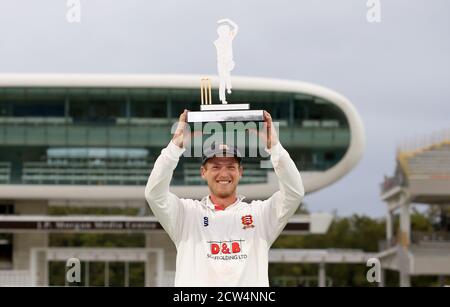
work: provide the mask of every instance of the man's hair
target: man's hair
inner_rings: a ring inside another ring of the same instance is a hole
[[[243,167],[243,165],[242,160],[241,160],[236,157],[231,157],[229,158],[234,158],[235,162],[239,164],[238,165],[239,167]],[[205,161],[205,162],[201,164],[201,168],[202,167],[206,168],[206,164],[208,163],[211,158]]]
[[[211,147],[203,151],[202,158],[202,165],[206,163],[210,158],[215,157],[233,157],[240,163],[241,162],[243,157],[236,147],[227,145],[228,144],[219,144],[213,143]]]

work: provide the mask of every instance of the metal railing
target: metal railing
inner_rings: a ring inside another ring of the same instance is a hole
[[[89,160],[83,161],[78,159],[73,161],[70,160],[54,162],[56,161],[38,161],[24,162],[19,181],[13,183],[26,184],[66,184],[97,185],[145,185],[154,163],[146,160],[141,163],[125,161],[110,161],[98,164],[93,164]],[[177,185],[199,185],[206,184],[204,180],[200,177],[199,163],[183,163],[181,167],[175,170],[172,184]],[[259,163],[246,163],[244,167],[244,175],[239,183],[244,184],[268,183],[268,169],[261,169]],[[8,176],[5,180],[0,182],[6,184],[11,182]]]
[[[82,162],[78,162],[65,161],[69,163],[61,164],[57,164],[45,162],[25,162],[22,171],[22,182],[26,184],[94,184],[101,185],[108,184],[131,185],[140,185],[146,183],[150,170],[154,164],[146,161],[144,165],[135,165],[127,163],[127,161],[121,161],[110,162],[99,165],[92,164],[88,161]]]
[[[434,243],[439,242],[446,243],[450,243],[450,232],[439,231],[437,232],[427,232],[413,231],[411,234],[411,242],[417,244],[423,243],[426,242],[430,242]]]
[[[450,232],[439,231],[435,232],[412,231],[410,239],[411,244],[432,243],[450,243]],[[379,241],[378,246],[380,251],[382,251],[394,247],[398,245],[400,241],[398,235],[393,237],[389,240],[383,240]]]

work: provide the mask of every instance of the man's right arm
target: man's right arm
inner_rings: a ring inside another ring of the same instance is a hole
[[[180,199],[175,195],[169,192],[169,187],[173,172],[177,165],[180,157],[185,150],[183,145],[186,134],[187,122],[187,110],[184,110],[179,118],[177,127],[172,140],[167,147],[162,150],[160,155],[155,162],[153,169],[149,177],[145,190],[145,197],[152,211],[171,238],[176,245],[179,237],[178,231],[182,228],[183,212],[183,205]]]
[[[169,192],[169,187],[173,174],[173,172],[177,165],[180,157],[185,149],[177,146],[172,140],[167,147],[162,150],[160,155],[155,162],[147,183],[145,190],[145,197],[152,211],[171,238],[176,243],[178,240],[179,236],[178,232],[181,227],[183,212],[183,206],[179,198],[174,194]]]

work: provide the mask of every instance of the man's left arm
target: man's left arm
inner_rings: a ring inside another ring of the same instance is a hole
[[[279,142],[269,150],[272,163],[279,182],[279,191],[275,192],[270,198],[262,203],[263,215],[269,225],[267,234],[270,244],[277,238],[287,223],[290,217],[295,213],[302,201],[304,196],[304,188],[300,174],[294,162],[287,151],[282,146]]]
[[[279,182],[279,191],[275,192],[270,198],[264,201],[255,201],[255,205],[258,204],[262,219],[264,224],[263,230],[263,236],[269,242],[269,247],[282,231],[289,219],[295,212],[303,200],[304,194],[304,188],[300,174],[294,162],[287,151],[283,147],[279,141],[277,133],[273,124],[271,116],[268,112],[264,111],[264,117],[265,127],[264,131],[261,135],[267,144],[266,151],[270,154],[270,158]]]

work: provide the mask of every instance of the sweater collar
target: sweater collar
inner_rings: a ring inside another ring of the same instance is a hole
[[[203,197],[202,202],[204,204],[209,208],[215,211],[221,211],[228,210],[233,207],[234,207],[247,197],[241,195],[237,195],[237,199],[234,203],[230,205],[226,208],[224,209],[220,208],[216,208],[216,206],[211,200],[208,194],[207,196]]]

